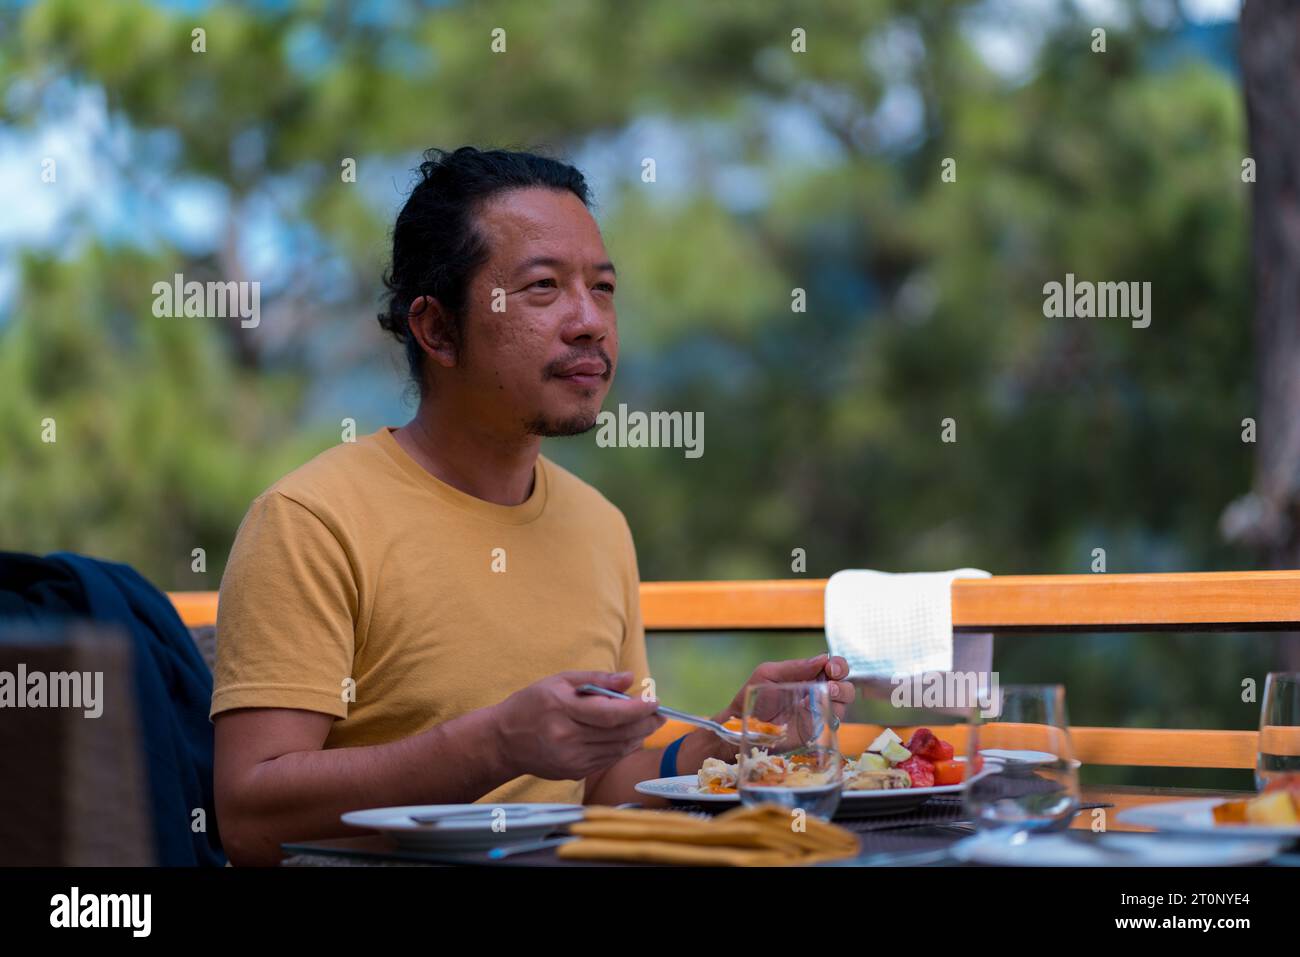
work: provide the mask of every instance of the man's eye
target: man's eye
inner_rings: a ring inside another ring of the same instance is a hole
[[[603,282],[597,284],[596,288],[604,290],[612,295],[616,289],[611,283]]]
[[[549,278],[536,281],[529,285],[535,287],[540,286],[543,284],[548,283],[554,286],[556,280]]]

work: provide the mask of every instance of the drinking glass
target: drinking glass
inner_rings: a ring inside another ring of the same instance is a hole
[[[963,795],[964,812],[981,831],[1025,832],[1066,829],[1080,805],[1077,767],[1069,735],[1064,688],[1060,685],[1004,685],[999,690],[987,715],[976,709],[971,716],[967,754],[972,766]]]
[[[1267,676],[1261,708],[1260,728],[1256,769],[1256,784],[1261,791],[1271,782],[1285,775],[1300,773],[1300,672],[1274,672]]]
[[[827,821],[839,806],[843,773],[829,688],[826,682],[755,684],[746,689],[742,722],[742,744],[739,756],[738,792],[744,805],[772,802]]]

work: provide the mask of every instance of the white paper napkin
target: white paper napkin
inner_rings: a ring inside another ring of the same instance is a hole
[[[858,569],[840,570],[829,579],[825,591],[825,625],[830,653],[844,657],[850,665],[850,678],[885,679],[928,672],[960,670],[986,672],[991,668],[992,640],[991,634],[959,635],[955,654],[952,625],[951,584],[954,579],[991,577],[987,571],[965,568],[943,572],[891,573]]]

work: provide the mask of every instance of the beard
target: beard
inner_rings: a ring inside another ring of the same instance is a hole
[[[535,418],[526,424],[527,434],[545,437],[562,437],[579,435],[589,431],[595,427],[597,417],[595,411],[586,412],[560,419],[553,419],[542,417]]]

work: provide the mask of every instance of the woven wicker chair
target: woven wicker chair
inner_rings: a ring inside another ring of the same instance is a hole
[[[30,672],[103,672],[102,714],[88,719],[81,708],[6,708],[0,726],[0,865],[129,866],[155,864],[147,782],[128,640],[120,634],[83,625],[43,628],[7,625],[0,632],[0,670],[16,673],[21,663]]]

